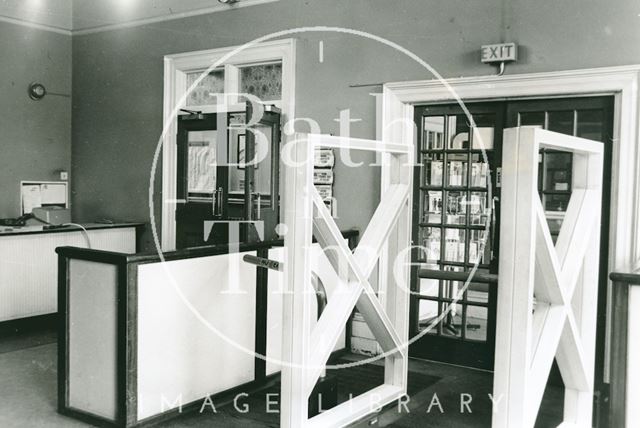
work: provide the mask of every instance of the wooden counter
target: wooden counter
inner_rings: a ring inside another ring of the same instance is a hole
[[[282,240],[236,246],[208,246],[158,254],[125,254],[76,248],[58,248],[60,277],[59,288],[60,313],[59,342],[59,412],[98,425],[128,427],[157,422],[202,408],[203,400],[210,399],[216,406],[240,393],[250,393],[280,371],[284,282],[283,274],[243,262],[243,256],[248,254],[285,262]],[[335,274],[318,245],[313,245],[318,275],[326,286],[330,301],[337,280]],[[335,349],[348,348],[348,326]],[[358,234],[356,230],[343,234],[353,247]]]

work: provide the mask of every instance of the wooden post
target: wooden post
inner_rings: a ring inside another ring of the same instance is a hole
[[[311,284],[310,246],[312,241],[312,201],[309,194],[313,186],[313,147],[304,135],[296,134],[291,153],[291,165],[285,168],[285,224],[287,228],[285,239],[285,254],[286,258],[282,348],[283,362],[281,380],[281,428],[297,428],[305,425],[308,418],[308,396],[306,392],[306,384],[307,372],[305,368],[310,347],[309,340],[310,329],[311,297],[308,288]]]

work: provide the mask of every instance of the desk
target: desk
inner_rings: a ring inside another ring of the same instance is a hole
[[[72,226],[50,229],[45,229],[41,226],[28,226],[20,228],[9,228],[2,226],[0,230],[0,322],[48,314],[57,313],[57,267],[58,259],[54,249],[63,246],[73,246],[86,247],[87,243],[81,229]],[[142,227],[141,223],[109,224],[84,224],[92,247],[96,249],[132,253],[136,252],[136,229]]]

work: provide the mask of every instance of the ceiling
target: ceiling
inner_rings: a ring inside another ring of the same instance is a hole
[[[0,0],[0,17],[4,18],[3,20],[17,23],[26,22],[41,26],[64,31],[69,31],[72,27],[72,0]]]
[[[0,0],[0,21],[6,21],[26,24],[54,31],[70,33],[83,33],[100,31],[125,26],[131,26],[194,15],[209,13],[274,1],[278,0],[241,0],[233,5],[222,4],[216,0]]]

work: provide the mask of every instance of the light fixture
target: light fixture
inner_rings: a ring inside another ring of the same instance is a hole
[[[218,0],[220,3],[225,4],[231,5],[238,2],[240,0]]]
[[[42,99],[47,95],[65,97],[70,99],[71,95],[67,94],[52,92],[48,91],[42,83],[33,82],[28,85],[28,91],[29,97],[33,100],[38,101]]]
[[[35,82],[34,82],[29,85],[28,92],[31,99],[36,100],[41,100],[47,93],[46,89],[43,84]]]

